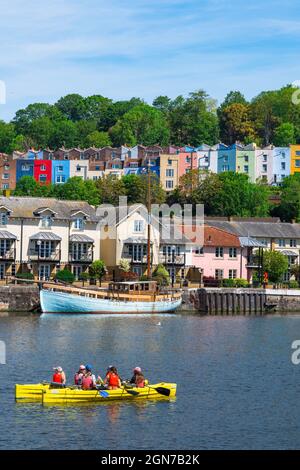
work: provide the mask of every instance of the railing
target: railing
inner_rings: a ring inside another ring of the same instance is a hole
[[[93,252],[89,252],[87,253],[69,253],[69,262],[93,262]]]
[[[258,256],[248,256],[247,259],[246,267],[254,267],[256,268],[261,266],[261,262]]]
[[[32,261],[60,261],[61,257],[61,250],[55,250],[53,251],[40,249],[39,251],[31,249],[33,250],[29,250],[29,259]]]
[[[16,256],[16,252],[15,248],[10,249],[5,251],[1,251],[0,249],[0,260],[15,260]]]
[[[166,265],[185,265],[185,254],[179,255],[174,254],[169,254],[163,255],[162,253],[159,257],[159,262]]]
[[[129,260],[131,264],[146,264],[147,262],[147,255],[137,256],[130,255],[128,254],[124,254],[123,257],[128,260]]]

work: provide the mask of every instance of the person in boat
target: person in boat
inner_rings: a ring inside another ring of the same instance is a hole
[[[74,384],[78,386],[80,386],[82,385],[82,381],[86,371],[85,369],[85,365],[80,365],[79,368],[78,372],[74,375]]]
[[[140,367],[135,367],[133,371],[133,375],[130,381],[130,384],[132,384],[139,388],[143,388],[145,385],[145,378]]]
[[[88,390],[95,389],[96,387],[96,380],[95,376],[92,372],[92,366],[89,364],[88,363],[85,367],[85,373],[82,379],[82,383],[81,386],[83,390]]]
[[[108,389],[113,390],[120,388],[121,388],[121,380],[118,374],[116,367],[112,366],[109,371],[108,371],[104,381],[105,385],[106,384]]]
[[[58,366],[58,367],[53,368],[54,372],[52,379],[52,383],[62,384],[65,385],[66,383],[66,376],[62,368],[63,367]]]

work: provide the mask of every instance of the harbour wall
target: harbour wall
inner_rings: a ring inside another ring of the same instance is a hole
[[[184,289],[183,298],[182,311],[189,311],[193,310],[205,315],[263,315],[269,313],[281,313],[296,312],[300,313],[300,289],[256,289],[246,288],[200,288],[198,289]]]
[[[21,312],[32,313],[39,312],[40,303],[39,302],[39,290],[37,286],[29,285],[6,285],[0,286],[0,316],[5,316],[12,312],[16,314]]]

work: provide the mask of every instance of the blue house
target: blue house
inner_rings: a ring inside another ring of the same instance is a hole
[[[52,160],[52,183],[55,184],[60,184],[64,183],[69,179],[70,175],[70,161],[68,160]]]
[[[280,185],[283,181],[285,177],[291,175],[291,162],[290,147],[273,147],[273,172],[272,185]]]
[[[217,173],[221,173],[225,171],[236,171],[236,157],[237,145],[235,144],[229,147],[222,143],[220,143],[213,147],[214,150],[217,150],[218,157],[217,160]]]
[[[17,159],[16,166],[16,182],[18,182],[21,177],[25,176],[29,176],[34,177],[34,160],[30,159]]]

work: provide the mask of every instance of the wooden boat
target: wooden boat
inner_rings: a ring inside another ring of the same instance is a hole
[[[114,400],[135,399],[145,399],[172,398],[176,396],[177,385],[173,383],[168,383],[162,382],[157,384],[150,384],[143,388],[139,388],[126,386],[116,390],[108,390],[104,389],[94,390],[82,390],[76,387],[53,388],[48,384],[43,383],[35,384],[17,384],[15,387],[15,397],[17,401],[32,402],[38,401],[47,404],[66,404],[79,403],[106,402]]]
[[[162,382],[157,384],[149,385],[143,388],[135,388],[137,387],[129,388],[125,387],[115,390],[84,390],[72,388],[56,389],[49,389],[44,391],[42,395],[42,400],[43,404],[56,404],[65,405],[81,403],[101,403],[118,400],[155,399],[165,397],[172,398],[176,396],[177,385],[173,383],[166,383]]]
[[[108,289],[91,289],[79,288],[51,283],[44,284],[40,292],[40,302],[43,313],[149,313],[163,313],[174,312],[181,305],[182,297],[180,292],[170,291],[159,291],[157,287],[157,283],[153,281],[146,282],[122,282],[110,283]]]

